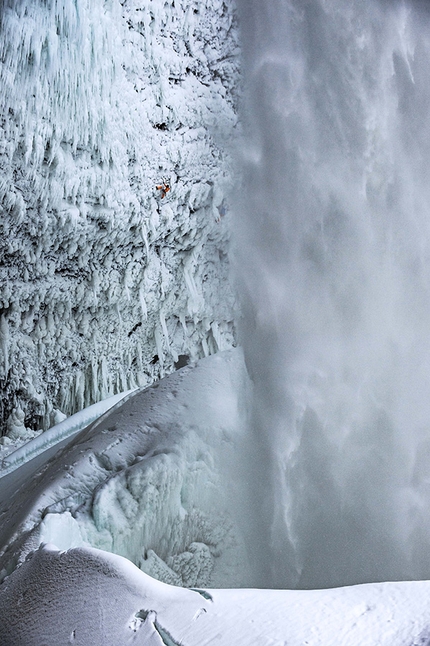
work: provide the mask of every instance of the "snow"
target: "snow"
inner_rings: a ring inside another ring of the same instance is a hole
[[[10,473],[17,468],[23,463],[32,459],[49,448],[61,441],[74,435],[86,427],[92,422],[100,417],[104,413],[109,410],[116,404],[134,391],[127,391],[108,398],[89,407],[61,421],[47,431],[38,435],[32,439],[28,439],[32,434],[27,432],[24,436],[19,439],[24,440],[21,446],[15,448],[16,443],[11,442],[3,445],[3,449],[0,454],[3,458],[0,464],[0,478]]]
[[[256,569],[251,562],[253,525],[249,513],[247,486],[249,478],[247,459],[251,446],[246,434],[246,413],[249,388],[241,352],[237,350],[218,354],[181,369],[150,387],[132,394],[81,432],[37,473],[31,475],[31,490],[24,482],[12,497],[8,495],[2,502],[2,524],[0,530],[0,578],[11,572],[42,542],[53,542],[63,549],[84,546],[96,547],[125,556],[147,573],[171,583],[188,586],[256,585]]]
[[[0,588],[0,624],[3,646],[74,644],[78,646],[112,646],[131,644],[158,646],[204,646],[215,643],[221,646],[286,646],[415,646],[427,644],[430,637],[430,582],[409,582],[361,585],[353,587],[313,591],[234,589],[189,590],[164,584],[148,577],[124,558],[91,548],[78,548],[59,552],[54,545],[45,545],[29,555],[26,561]]]
[[[253,442],[247,418],[252,392],[240,350],[228,351],[199,361],[162,379],[159,383],[130,395],[86,429],[35,474],[31,471],[11,496],[6,490],[1,500],[1,541],[0,630],[2,646],[56,646],[69,643],[84,646],[136,644],[203,646],[212,644],[246,646],[415,646],[427,644],[430,638],[430,582],[376,583],[343,588],[310,591],[258,589],[259,565],[264,549],[255,519],[255,502],[250,496],[249,481],[255,476],[252,466],[261,456]],[[18,477],[27,464],[10,475]]]

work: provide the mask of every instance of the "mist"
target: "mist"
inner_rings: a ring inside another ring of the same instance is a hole
[[[253,485],[258,532],[255,556],[260,559],[262,582],[269,587],[318,588],[375,581],[430,578],[430,15],[424,3],[328,0],[239,0],[244,76],[242,115],[244,133],[239,152],[242,181],[235,203],[233,252],[237,282],[243,305],[242,338],[248,368],[255,389],[252,425],[258,447]]]

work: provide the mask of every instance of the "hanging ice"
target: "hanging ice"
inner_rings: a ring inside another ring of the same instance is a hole
[[[179,353],[198,358],[208,333],[205,318],[222,324],[225,347],[231,347],[234,338],[233,303],[225,257],[218,252],[226,249],[227,231],[213,217],[213,195],[224,196],[230,187],[228,140],[232,139],[236,123],[237,35],[233,7],[220,1],[156,3],[145,1],[56,1],[4,0],[1,4],[0,29],[0,133],[1,285],[0,380],[2,391],[2,430],[7,430],[7,419],[19,409],[24,411],[26,428],[50,427],[54,408],[68,415],[115,391],[119,382],[124,388],[158,379],[161,365],[169,373]],[[189,313],[189,296],[183,273],[183,259],[199,248],[199,260],[192,273],[200,295],[199,312]],[[163,202],[155,188],[162,176],[169,176],[172,188]],[[170,343],[157,346],[154,333],[160,326],[160,306],[163,310],[163,335],[171,335]],[[207,266],[217,266],[212,287],[203,286]],[[165,272],[153,280],[151,270],[156,258]],[[185,315],[188,334],[178,321]]]

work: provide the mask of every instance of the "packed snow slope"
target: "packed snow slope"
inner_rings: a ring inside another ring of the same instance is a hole
[[[36,551],[0,588],[0,630],[3,646],[60,646],[70,644],[77,646],[124,646],[131,644],[147,646],[279,646],[427,646],[430,641],[430,582],[408,582],[362,585],[354,587],[314,591],[228,590],[187,590],[160,583],[144,574],[124,558],[89,548],[79,548],[61,552],[48,544]]]
[[[41,542],[51,542],[61,549],[83,546],[92,546],[125,556],[147,573],[163,581],[177,585],[226,587],[257,585],[258,564],[252,553],[254,540],[252,501],[248,497],[250,443],[246,432],[249,389],[241,351],[237,350],[219,354],[177,371],[150,387],[130,396],[83,431],[64,449],[19,488],[14,495],[2,500],[0,479],[0,580],[23,562],[30,551],[38,548]]]
[[[236,125],[237,47],[234,6],[221,0],[58,0],[0,0],[0,294],[0,434],[25,435],[29,429],[47,428],[57,422],[59,414],[69,415],[113,394],[147,384],[186,362],[232,346],[234,335],[234,303],[227,277],[226,197],[233,179],[227,143],[233,139]],[[157,187],[165,180],[172,189],[164,196]]]

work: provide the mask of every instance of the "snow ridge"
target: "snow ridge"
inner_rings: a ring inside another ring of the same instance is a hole
[[[2,630],[2,646],[12,646],[44,643],[48,646],[70,643],[79,646],[116,646],[121,643],[151,646],[209,646],[215,643],[221,646],[286,646],[328,646],[334,644],[348,646],[427,646],[429,633],[428,620],[430,606],[428,581],[360,585],[346,588],[305,591],[245,589],[212,590],[213,603],[206,602],[192,591],[167,585],[150,578],[123,558],[90,548],[79,548],[61,552],[52,545],[45,545],[32,554],[18,571],[14,572],[0,588],[0,626]]]
[[[87,408],[67,418],[49,429],[26,442],[14,450],[10,451],[4,455],[0,463],[0,478],[8,474],[26,462],[32,459],[63,440],[72,436],[82,430],[123,399],[134,391],[127,391],[111,397],[110,397]]]

